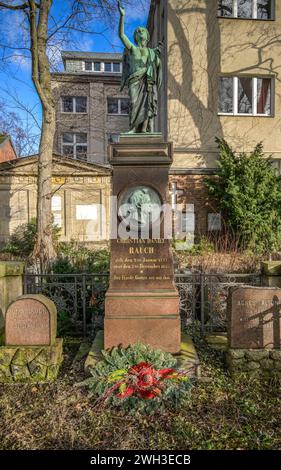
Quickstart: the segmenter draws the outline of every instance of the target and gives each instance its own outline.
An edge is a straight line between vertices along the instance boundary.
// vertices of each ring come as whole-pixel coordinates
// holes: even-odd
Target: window
[[[272,116],[272,93],[273,83],[271,78],[259,77],[220,77],[219,82],[219,113],[224,114],[245,115]]]
[[[127,98],[107,98],[107,102],[108,114],[127,115],[129,114],[129,99]]]
[[[121,62],[113,62],[107,61],[103,62],[99,61],[84,61],[84,70],[86,71],[95,72],[116,73],[121,73]]]
[[[87,161],[87,133],[63,133],[62,138],[62,154],[70,157],[76,159]]]
[[[111,72],[112,68],[112,63],[110,62],[105,62],[104,65],[104,71],[107,72]]]
[[[256,19],[269,20],[274,18],[274,0],[219,0],[218,5],[218,15],[224,17],[245,18],[252,19]]]
[[[84,64],[85,71],[92,71],[92,67],[93,65],[92,61],[85,61]]]
[[[122,72],[121,71],[121,66],[120,62],[116,63],[118,62],[114,63],[113,64],[113,72],[118,73]]]
[[[87,97],[79,96],[75,97],[71,96],[65,96],[63,97],[62,98],[62,112],[67,113],[87,113]]]

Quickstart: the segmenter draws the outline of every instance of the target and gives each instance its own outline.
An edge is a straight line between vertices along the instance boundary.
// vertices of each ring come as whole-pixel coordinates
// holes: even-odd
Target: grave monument
[[[154,49],[148,47],[149,34],[146,28],[138,27],[134,33],[135,45],[129,40],[124,31],[124,20],[125,12],[118,1],[120,14],[119,35],[125,47],[123,63],[123,86],[128,85],[130,100],[130,128],[128,134],[121,134],[119,142],[109,146],[109,160],[113,168],[112,192],[116,202],[111,212],[111,250],[110,283],[105,302],[104,347],[109,348],[119,345],[125,346],[136,343],[143,343],[174,353],[179,352],[181,343],[179,305],[179,295],[174,283],[172,254],[170,244],[171,232],[168,226],[172,218],[168,205],[168,174],[173,156],[172,144],[163,140],[162,134],[152,133],[153,119],[157,114],[157,96],[162,77],[161,66],[161,43]]]

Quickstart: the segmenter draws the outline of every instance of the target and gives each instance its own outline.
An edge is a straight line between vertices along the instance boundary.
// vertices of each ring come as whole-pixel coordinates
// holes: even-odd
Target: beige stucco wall
[[[110,170],[104,170],[94,166],[84,164],[80,162],[59,163],[56,161],[54,165],[52,183],[53,196],[61,196],[61,208],[60,212],[62,225],[60,235],[60,241],[69,241],[73,239],[80,242],[102,243],[109,238],[109,220],[111,181]],[[36,183],[37,160],[23,159],[13,167],[0,170],[0,243],[5,242],[18,226],[27,222],[36,216],[36,202],[37,198]],[[76,205],[94,205],[103,205],[104,209],[98,207],[96,220],[78,220],[76,214]]]
[[[276,21],[217,18],[217,0],[159,0],[153,17],[150,21],[154,45],[160,37],[159,26],[159,10],[165,7],[167,11],[166,36],[167,58],[167,112],[168,138],[174,142],[175,150],[174,166],[184,168],[213,168],[216,164],[217,152],[214,140],[215,136],[224,137],[236,150],[245,151],[251,150],[258,142],[263,141],[265,152],[277,159],[281,159],[281,84],[280,80],[281,64],[281,2],[276,2]],[[218,78],[220,74],[273,76],[275,84],[274,113],[273,117],[232,116],[218,116]]]

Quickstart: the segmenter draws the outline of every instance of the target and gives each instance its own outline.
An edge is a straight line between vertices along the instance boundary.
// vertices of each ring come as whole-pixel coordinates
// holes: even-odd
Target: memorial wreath
[[[177,369],[177,360],[170,354],[150,347],[142,344],[129,346],[128,348],[114,348],[110,351],[102,351],[103,359],[96,364],[91,370],[91,377],[80,384],[89,386],[91,395],[100,402],[129,410],[130,409],[148,410],[171,405],[174,407],[178,406],[184,398],[186,398],[192,384],[190,379],[185,371]]]

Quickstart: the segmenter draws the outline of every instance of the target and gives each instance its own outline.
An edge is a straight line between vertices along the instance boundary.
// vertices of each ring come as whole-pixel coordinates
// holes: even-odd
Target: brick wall
[[[172,183],[176,183],[178,189],[183,191],[183,195],[177,197],[177,203],[185,205],[188,204],[194,204],[195,220],[195,233],[197,239],[208,232],[208,213],[214,213],[218,211],[215,201],[210,198],[208,194],[208,191],[204,183],[205,175],[171,175],[169,178],[169,185],[171,190]]]
[[[17,158],[17,156],[9,140],[6,140],[0,147],[0,162],[10,161],[16,158]]]

